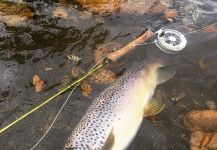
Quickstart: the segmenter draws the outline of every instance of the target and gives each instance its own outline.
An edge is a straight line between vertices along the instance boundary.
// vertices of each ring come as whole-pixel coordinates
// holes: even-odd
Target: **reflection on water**
[[[94,64],[96,49],[103,44],[110,43],[109,49],[113,50],[124,45],[143,32],[146,24],[154,25],[163,23],[160,13],[171,7],[177,9],[178,13],[178,17],[177,24],[184,26],[185,30],[191,30],[203,27],[216,21],[216,1],[212,0],[206,1],[202,0],[196,1],[192,0],[178,1],[140,1],[135,3],[134,1],[106,1],[112,3],[109,15],[99,15],[92,13],[92,8],[82,6],[87,5],[91,5],[96,2],[91,0],[91,3],[82,5],[84,1],[78,0],[78,2],[66,1],[57,1],[53,2],[44,0],[42,1],[13,1],[17,3],[5,1],[0,1],[0,67],[1,71],[0,78],[0,125],[4,126],[48,97],[52,95],[62,88],[67,83],[62,82],[65,78],[69,83],[72,79],[71,71],[73,66],[85,71]],[[188,46],[186,50],[176,55],[186,62],[182,65],[178,66],[176,75],[173,79],[157,88],[155,96],[161,97],[166,104],[166,109],[156,117],[156,123],[153,124],[145,118],[139,132],[129,149],[133,150],[146,149],[189,149],[189,142],[190,134],[184,126],[183,121],[184,114],[194,109],[208,109],[205,103],[211,100],[216,102],[217,92],[217,71],[216,67],[217,59],[216,42],[217,32],[201,33],[192,34],[188,36]],[[1,135],[0,140],[1,149],[29,149],[42,135],[46,130],[63,102],[66,98],[67,94],[63,94],[54,101]],[[59,118],[49,134],[37,149],[62,149],[67,138],[80,119],[91,102],[90,98],[95,98],[107,85],[103,82],[93,83],[90,81],[93,92],[88,97],[84,97],[79,89],[76,90]],[[33,75],[39,75],[45,84],[45,91],[36,94],[32,81]],[[77,65],[66,57],[71,55],[83,59]],[[149,46],[140,46],[139,49],[143,50],[147,50]],[[115,48],[112,48],[112,42]],[[47,71],[47,68],[52,68]]]

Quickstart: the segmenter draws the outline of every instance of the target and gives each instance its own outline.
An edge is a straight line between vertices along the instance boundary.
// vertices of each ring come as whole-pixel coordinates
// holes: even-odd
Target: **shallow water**
[[[78,64],[83,70],[87,70],[94,64],[95,50],[98,45],[111,42],[117,43],[122,46],[137,36],[140,35],[145,28],[145,24],[154,25],[163,23],[159,13],[151,14],[132,14],[116,13],[102,16],[98,15],[93,15],[85,11],[79,6],[72,1],[66,6],[58,2],[45,1],[24,2],[18,1],[33,10],[34,16],[29,18],[25,22],[17,23],[15,27],[7,22],[7,17],[0,15],[0,96],[0,126],[3,127],[13,120],[26,112],[65,86],[72,81],[71,70],[75,63],[67,58],[68,55],[74,55],[79,57],[83,60]],[[155,97],[158,93],[166,104],[166,108],[156,118],[156,123],[153,124],[149,121],[145,119],[136,137],[128,149],[130,150],[155,149],[175,149],[180,150],[189,149],[189,133],[183,125],[183,117],[185,113],[195,109],[199,110],[203,109],[207,109],[206,102],[210,100],[217,100],[217,71],[216,67],[217,61],[217,32],[207,33],[200,32],[187,35],[188,45],[185,50],[175,55],[175,57],[186,61],[181,65],[177,66],[177,72],[175,77],[166,83],[156,88]],[[35,113],[0,135],[0,143],[1,149],[30,149],[43,134],[49,126],[57,112],[63,103],[69,91],[59,97]],[[67,104],[54,126],[46,137],[36,149],[44,150],[53,149],[62,149],[66,140],[90,104],[92,98],[96,97],[107,85],[100,85],[92,83],[93,92],[91,93],[90,98],[84,97],[81,93],[79,88],[73,93],[70,100]],[[173,1],[170,7],[178,10],[178,19],[175,25],[169,27],[187,32],[201,28],[217,21],[217,2],[214,0],[186,0],[182,1]],[[32,78],[35,74],[39,75],[45,82],[45,88],[43,92],[36,93],[32,82]],[[184,93],[184,97],[177,101],[171,99]],[[137,48],[147,50],[151,49],[151,46],[144,45]],[[44,71],[48,67],[52,67],[52,71]],[[207,65],[201,67],[201,61]],[[160,50],[158,55],[162,56]]]

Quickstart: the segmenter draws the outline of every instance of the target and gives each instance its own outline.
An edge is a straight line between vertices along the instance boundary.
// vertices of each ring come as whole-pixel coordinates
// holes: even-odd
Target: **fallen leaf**
[[[205,110],[201,111],[192,111],[186,114],[184,118],[184,124],[187,129],[193,132],[197,131],[206,132],[217,132],[217,111],[213,110]]]
[[[74,66],[71,71],[72,77],[75,78],[81,77],[82,74],[84,74],[84,71],[80,68],[76,66]]]
[[[33,78],[33,84],[35,87],[36,92],[38,92],[42,91],[42,90],[44,87],[44,83],[40,78],[38,75],[34,75]]]
[[[198,62],[201,68],[202,69],[206,69],[210,67],[208,63],[206,63],[201,59],[200,58]]]
[[[46,66],[45,71],[50,71],[54,69],[51,67],[47,67]]]
[[[77,64],[80,60],[81,62],[81,58],[79,58],[79,57],[72,54],[67,56],[68,59],[73,61],[73,62]]]
[[[164,15],[165,19],[169,21],[170,22],[174,22],[174,21],[177,16],[177,11],[175,9],[171,9],[166,11],[165,10]]]
[[[86,80],[82,82],[81,85],[82,94],[86,97],[89,97],[89,95],[92,91],[91,85],[89,84],[88,83]]]

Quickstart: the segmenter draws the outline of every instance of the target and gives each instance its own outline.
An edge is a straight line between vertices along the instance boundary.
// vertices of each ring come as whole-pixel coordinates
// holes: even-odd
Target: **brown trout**
[[[65,149],[82,150],[102,150],[100,149],[119,150],[126,149],[136,134],[142,122],[143,117],[155,115],[161,111],[165,106],[162,102],[152,99],[155,89],[157,85],[162,83],[174,76],[175,72],[171,71],[170,67],[165,66],[165,68],[161,62],[144,62],[135,65],[115,82],[106,89],[95,99],[90,107],[77,126],[69,137],[65,145]]]

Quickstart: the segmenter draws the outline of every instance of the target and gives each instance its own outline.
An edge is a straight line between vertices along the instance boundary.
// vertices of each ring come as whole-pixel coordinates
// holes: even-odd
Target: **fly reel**
[[[171,29],[162,29],[157,32],[157,37],[155,41],[155,43],[159,48],[161,50],[167,53],[169,53],[174,54],[182,50],[184,49],[182,48],[185,48],[187,41],[184,35],[181,33],[175,30]]]

